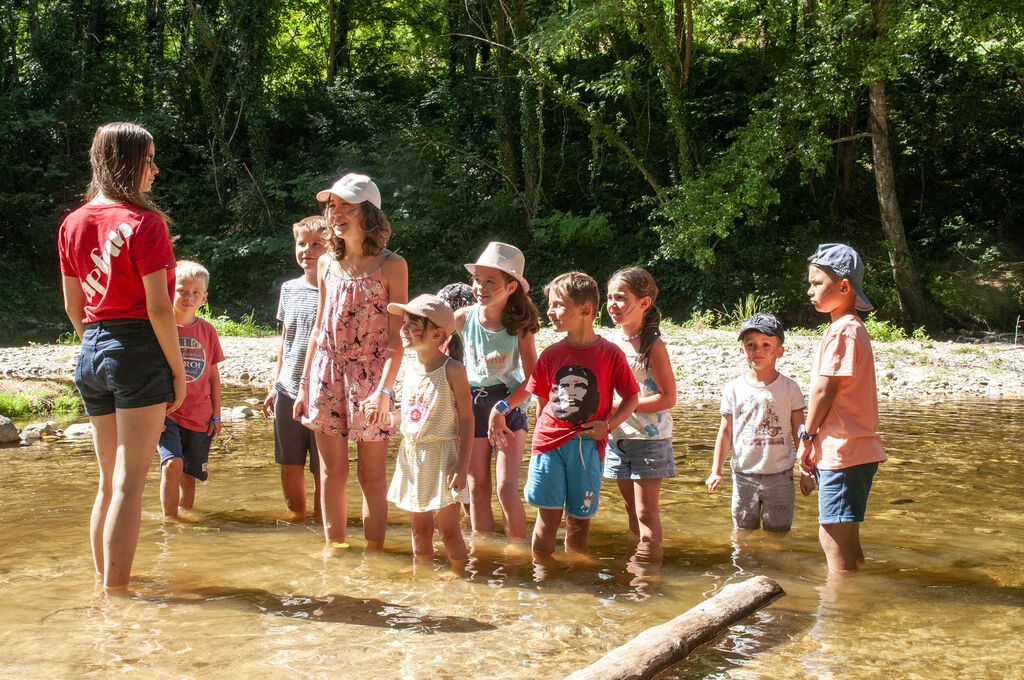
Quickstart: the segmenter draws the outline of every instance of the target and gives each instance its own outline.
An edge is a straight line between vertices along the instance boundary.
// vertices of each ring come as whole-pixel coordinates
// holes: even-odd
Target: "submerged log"
[[[786,594],[775,581],[760,575],[744,582],[727,586],[712,597],[672,620],[646,630],[627,643],[612,650],[595,663],[568,676],[564,680],[646,680],[654,677],[685,658],[698,647],[714,640],[732,625],[742,620]]]

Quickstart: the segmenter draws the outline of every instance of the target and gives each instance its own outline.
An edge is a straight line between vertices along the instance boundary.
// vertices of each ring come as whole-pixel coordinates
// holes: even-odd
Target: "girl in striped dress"
[[[389,314],[402,316],[401,338],[406,349],[415,352],[417,358],[404,366],[401,412],[401,430],[403,437],[387,499],[400,508],[410,512],[413,554],[417,560],[431,560],[434,554],[433,537],[435,524],[445,546],[451,572],[459,572],[467,564],[467,550],[460,526],[461,504],[469,501],[466,481],[473,438],[473,416],[469,383],[465,369],[461,361],[462,343],[455,331],[454,312],[436,296],[424,294],[406,304],[392,303],[388,305]],[[447,340],[448,355],[439,348]]]

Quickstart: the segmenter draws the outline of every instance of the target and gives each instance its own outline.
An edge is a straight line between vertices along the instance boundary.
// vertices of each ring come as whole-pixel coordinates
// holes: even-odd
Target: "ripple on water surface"
[[[938,677],[1015,678],[1024,664],[1024,576],[1019,561],[1024,513],[1019,445],[1024,426],[1020,402],[956,402],[922,407],[884,406],[881,429],[890,462],[883,465],[875,481],[862,535],[869,561],[865,573],[854,579],[827,579],[816,537],[816,498],[798,498],[794,530],[787,536],[731,536],[728,475],[715,495],[703,490],[719,415],[683,405],[675,411],[678,476],[664,484],[662,500],[666,539],[661,569],[650,555],[633,555],[616,489],[606,484],[594,528],[592,561],[572,564],[563,557],[542,565],[503,551],[503,540],[476,538],[466,576],[453,582],[440,581],[444,560],[412,567],[407,515],[392,508],[386,553],[363,552],[358,521],[350,522],[350,549],[326,560],[316,552],[322,540],[319,525],[278,522],[283,506],[269,420],[230,422],[231,440],[214,446],[210,482],[198,486],[196,512],[179,524],[160,523],[157,466],[150,472],[133,584],[140,594],[132,599],[105,599],[96,590],[86,532],[95,481],[95,464],[88,440],[2,450],[5,494],[0,494],[0,594],[6,605],[0,613],[0,675],[32,678],[144,673],[149,677],[268,677],[550,678],[586,665],[642,630],[679,614],[728,583],[763,573],[781,582],[788,595],[666,675],[673,678]],[[360,513],[354,473],[348,498],[352,518]]]

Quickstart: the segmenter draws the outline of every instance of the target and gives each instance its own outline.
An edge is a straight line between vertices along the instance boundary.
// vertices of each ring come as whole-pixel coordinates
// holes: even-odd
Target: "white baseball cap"
[[[354,173],[350,173],[343,176],[328,189],[323,190],[317,193],[316,197],[318,201],[325,202],[333,194],[350,203],[359,203],[368,201],[379,209],[381,205],[381,197],[379,189],[369,176]]]

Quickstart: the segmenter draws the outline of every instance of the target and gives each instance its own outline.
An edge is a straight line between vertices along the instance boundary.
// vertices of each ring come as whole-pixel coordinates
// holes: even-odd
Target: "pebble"
[[[952,398],[1016,398],[1024,393],[1024,348],[1003,342],[970,345],[971,352],[957,352],[968,345],[948,342],[904,340],[895,342],[873,342],[877,381],[886,391],[883,397],[916,403]],[[663,334],[677,377],[678,400],[683,403],[717,406],[724,385],[742,373],[745,367],[734,330],[664,328]],[[226,359],[220,366],[222,382],[268,389],[275,369],[280,336],[260,338],[222,337],[221,342]],[[0,373],[9,379],[44,378],[72,381],[78,347],[62,345],[35,345],[0,349]],[[821,336],[790,333],[786,337],[785,353],[777,365],[781,373],[794,379],[806,394],[809,387],[810,366]],[[539,350],[561,338],[549,328],[545,328],[536,336]],[[612,329],[600,329],[601,334],[610,335]]]

